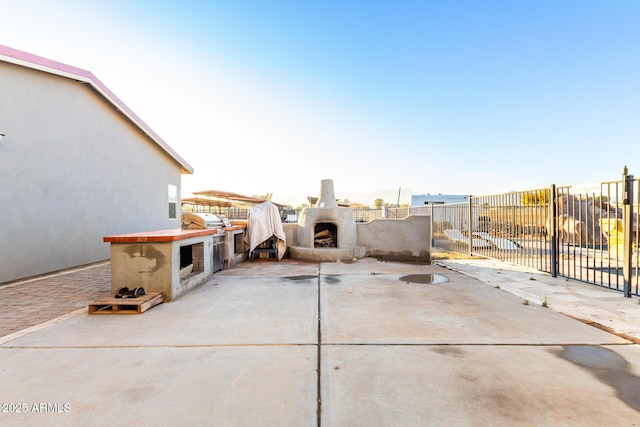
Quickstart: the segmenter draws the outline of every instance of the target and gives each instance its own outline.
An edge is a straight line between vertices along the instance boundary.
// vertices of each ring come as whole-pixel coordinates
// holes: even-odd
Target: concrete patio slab
[[[618,346],[439,346],[322,346],[322,426],[482,426],[486,425],[523,426],[629,426],[638,425],[640,409],[640,379],[637,363],[640,359],[640,347]],[[585,366],[590,361],[601,361],[600,366]],[[632,367],[627,363],[629,359],[637,361]]]
[[[410,282],[421,275],[395,275],[391,274],[322,276],[321,290],[322,312],[322,335],[324,344],[380,344],[384,343],[405,344],[582,344],[626,343],[623,339],[580,323],[538,305],[525,305],[523,299],[437,266],[431,266],[428,271],[447,277],[449,282],[433,285]]]
[[[526,299],[535,304],[539,305],[545,302],[552,310],[592,324],[598,324],[607,329],[626,336],[633,337],[640,343],[640,306],[638,298],[624,298],[621,292],[559,277],[555,278],[546,273],[497,260],[485,259],[469,259],[463,260],[437,261],[440,265],[478,280],[483,283],[503,290]]]
[[[321,263],[321,273],[324,275],[338,275],[342,274],[357,275],[392,274],[411,274],[430,273],[434,266],[428,264],[414,263],[409,262],[405,263],[399,262],[392,262],[384,261],[369,257],[353,262]]]
[[[280,277],[289,276],[302,276],[309,275],[314,276],[318,275],[320,267],[320,263],[316,262],[304,262],[288,259],[277,262],[272,259],[256,259],[252,262],[248,261],[235,266],[233,269],[225,270],[215,275],[236,276],[249,276],[253,275],[266,276],[276,276]]]
[[[190,425],[280,426],[407,425],[634,425],[640,414],[640,346],[536,304],[463,274],[435,265],[388,263],[367,259],[352,263],[248,262],[214,275],[211,281],[171,303],[162,304],[140,315],[76,315],[0,340],[0,401],[8,410],[0,413],[0,425],[54,425],[129,424],[157,426]],[[449,282],[427,285],[429,275],[445,275]]]
[[[0,349],[2,392],[2,403],[20,404],[21,412],[11,410],[0,414],[0,425],[27,426],[62,425],[69,426],[106,425],[169,426],[245,425],[302,426],[316,426],[317,364],[317,346],[227,346],[223,347],[103,348],[60,348]]]

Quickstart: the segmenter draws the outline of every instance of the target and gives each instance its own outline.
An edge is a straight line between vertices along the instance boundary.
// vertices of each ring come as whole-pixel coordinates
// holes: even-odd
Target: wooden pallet
[[[106,297],[90,303],[88,307],[88,315],[101,314],[140,314],[146,311],[152,307],[161,303],[165,300],[162,293],[149,293],[137,298],[129,298],[123,299],[111,297]]]

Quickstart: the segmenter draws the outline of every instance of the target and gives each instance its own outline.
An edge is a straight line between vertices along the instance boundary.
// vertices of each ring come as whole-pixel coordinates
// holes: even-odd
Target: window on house
[[[168,184],[168,193],[169,215],[169,219],[177,219],[177,210],[178,194],[177,185]]]

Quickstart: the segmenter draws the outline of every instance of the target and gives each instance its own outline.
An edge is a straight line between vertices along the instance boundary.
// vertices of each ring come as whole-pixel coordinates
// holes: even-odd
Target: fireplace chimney
[[[314,207],[317,208],[336,208],[338,207],[334,193],[333,180],[329,179],[321,179],[321,185],[319,197]]]

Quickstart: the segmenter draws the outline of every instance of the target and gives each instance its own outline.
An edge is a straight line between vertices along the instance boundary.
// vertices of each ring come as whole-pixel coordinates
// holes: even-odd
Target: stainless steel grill
[[[212,263],[214,272],[222,270],[224,263],[224,244],[225,234],[224,230],[225,224],[221,218],[211,213],[182,213],[182,229],[218,229],[217,233],[213,237],[213,258]]]
[[[224,225],[223,221],[219,217],[214,214],[210,213],[182,213],[182,229],[198,229],[215,228],[222,229]]]

